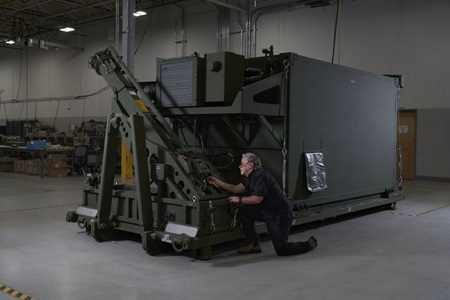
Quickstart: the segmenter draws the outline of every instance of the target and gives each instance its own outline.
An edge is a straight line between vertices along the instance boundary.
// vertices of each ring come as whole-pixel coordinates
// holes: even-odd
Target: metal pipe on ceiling
[[[29,9],[40,5],[54,1],[55,0],[44,0],[46,1],[41,1],[37,3],[28,5],[12,10],[6,11],[7,12],[2,12],[2,15],[16,14],[17,12]],[[10,1],[9,5],[10,4],[12,4],[11,2],[16,2],[14,1]]]
[[[257,22],[259,18],[263,15],[274,13],[278,13],[283,11],[290,10],[305,8],[305,3],[289,2],[288,3],[273,5],[274,6],[265,7],[253,10],[249,19],[249,23],[248,42],[247,57],[256,57],[256,38]]]
[[[101,5],[112,3],[116,0],[106,0],[104,1],[95,3],[87,5],[85,5],[82,7],[77,8],[67,11],[61,12],[56,14],[52,14],[42,18],[35,20],[39,22],[40,21],[46,20],[50,18],[59,17],[57,16],[65,15],[77,12],[82,10],[86,10],[86,8],[91,8],[96,6]]]
[[[235,10],[241,11],[242,12],[247,12],[247,11],[239,6],[223,2],[219,0],[205,0],[208,2],[212,3],[225,7]]]
[[[283,3],[261,8],[253,10],[249,18],[248,30],[249,30],[247,35],[248,39],[247,43],[248,45],[247,53],[247,57],[252,57],[256,56],[256,38],[257,22],[259,18],[263,15],[274,13],[277,13],[288,10],[289,11],[309,7],[313,8],[330,5],[334,5],[338,2],[335,0],[331,1],[317,1],[313,2],[309,1],[303,1],[291,2]],[[342,0],[343,3],[346,0]]]

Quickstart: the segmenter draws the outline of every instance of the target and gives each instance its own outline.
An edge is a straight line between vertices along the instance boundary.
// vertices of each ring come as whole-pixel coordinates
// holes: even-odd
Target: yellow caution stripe
[[[404,216],[417,217],[417,215],[415,214],[398,213],[394,212],[389,212],[392,214]]]
[[[31,297],[16,290],[7,286],[0,284],[0,291],[15,297],[22,300],[35,300],[35,298]]]
[[[42,150],[47,151],[71,151],[75,149],[74,147],[47,147],[49,148],[45,148]]]
[[[134,99],[136,104],[137,104],[139,108],[142,112],[147,113],[149,112],[148,108],[147,108],[141,99],[137,98]]]
[[[428,210],[415,214],[408,214],[392,212],[390,213],[394,214],[406,216],[418,217],[435,211],[440,210],[445,208],[450,207],[450,204],[446,204],[448,205],[441,206],[433,209]]]
[[[432,209],[416,214],[416,216],[418,216],[433,212],[439,210],[450,206],[450,204],[448,204],[446,205]]]

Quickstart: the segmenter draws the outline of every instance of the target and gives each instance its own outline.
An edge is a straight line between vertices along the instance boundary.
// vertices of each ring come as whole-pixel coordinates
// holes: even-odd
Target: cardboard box
[[[46,131],[39,131],[37,134],[38,138],[42,139],[43,138],[47,138],[48,134]]]
[[[14,163],[14,172],[19,173],[25,173],[25,160],[16,160]]]
[[[47,159],[51,161],[56,161],[65,160],[69,157],[68,156],[67,154],[55,153],[50,153],[52,154],[48,154]]]
[[[40,168],[40,161],[38,160],[27,160],[29,161],[25,161],[25,173],[32,175],[36,175],[39,174]]]
[[[64,168],[68,168],[69,166],[67,161],[51,161],[47,163],[47,168],[52,169]]]
[[[68,173],[68,168],[52,168],[47,170],[47,174],[46,175],[50,177],[66,177]]]
[[[89,137],[81,136],[83,137],[74,137],[73,139],[73,143],[75,146],[80,145],[89,145],[89,141],[90,141]]]
[[[15,168],[15,163],[16,159],[7,157],[1,157],[0,160],[0,172],[14,172]]]

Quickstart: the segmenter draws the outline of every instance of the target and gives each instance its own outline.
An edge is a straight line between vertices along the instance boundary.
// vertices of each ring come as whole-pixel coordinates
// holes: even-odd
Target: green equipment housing
[[[66,220],[77,223],[98,241],[113,239],[118,230],[141,235],[143,248],[152,255],[160,253],[169,245],[178,251],[191,251],[197,259],[208,259],[212,257],[212,246],[242,238],[236,206],[228,204],[228,194],[207,182],[207,177],[211,175],[236,184],[241,180],[238,167],[242,153],[253,152],[261,158],[264,168],[268,169],[278,181],[294,208],[294,226],[378,206],[394,207],[397,201],[404,199],[400,176],[396,176],[397,146],[397,107],[401,78],[380,75],[317,60],[291,53],[273,54],[272,48],[262,57],[248,58],[229,52],[225,52],[170,59],[159,59],[157,63],[156,82],[147,83],[144,90],[112,47],[95,54],[89,61],[89,66],[104,78],[113,91],[112,113],[108,118],[103,161],[100,181],[84,191],[82,203],[76,210],[67,213]],[[134,184],[114,184],[115,166],[120,135],[133,156]]]

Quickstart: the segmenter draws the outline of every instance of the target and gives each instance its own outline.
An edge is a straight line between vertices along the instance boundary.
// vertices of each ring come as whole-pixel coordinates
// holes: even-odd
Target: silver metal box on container
[[[204,102],[204,59],[200,57],[195,56],[183,58],[162,60],[157,62],[157,77],[156,92],[158,105],[161,107],[185,107],[202,105]]]

